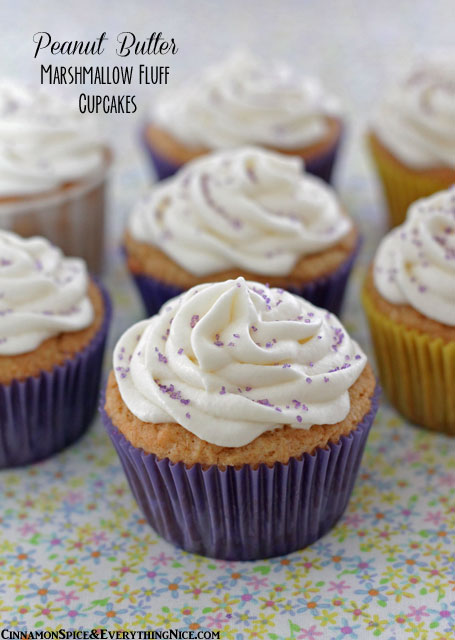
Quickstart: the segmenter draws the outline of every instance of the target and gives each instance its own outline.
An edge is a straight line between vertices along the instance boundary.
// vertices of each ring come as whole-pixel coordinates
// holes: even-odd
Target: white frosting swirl
[[[324,90],[314,78],[297,76],[287,67],[281,64],[267,65],[246,52],[237,52],[219,65],[208,68],[201,77],[184,86],[161,95],[152,113],[153,121],[188,146],[200,146],[215,149],[239,146],[243,144],[256,144],[289,149],[303,147],[318,141],[327,133],[326,115],[339,115],[338,102]]]
[[[90,116],[82,115],[76,108],[57,98],[41,91],[34,91],[11,83],[3,82],[0,86],[0,197],[17,197],[44,192],[88,176],[103,165],[104,152],[102,143],[94,127],[93,120]]]
[[[435,55],[417,64],[402,82],[389,93],[380,107],[373,122],[373,129],[385,146],[393,152],[403,163],[417,169],[421,169],[441,166],[455,168],[455,52],[448,54]]]
[[[288,275],[299,258],[324,250],[338,243],[351,229],[352,223],[342,211],[333,190],[321,180],[302,172],[302,159],[248,147],[241,149],[210,154],[188,164],[175,176],[154,186],[148,195],[139,202],[129,221],[129,229],[134,239],[158,246],[187,271],[198,276],[204,276],[232,268],[238,268],[258,274],[273,275]]]
[[[46,339],[61,333],[81,330],[89,326],[93,321],[94,313],[91,302],[87,295],[88,277],[84,261],[78,258],[65,258],[60,250],[49,243],[46,239],[39,237],[24,239],[13,233],[0,230],[0,356],[10,356],[29,352],[34,350]]]
[[[366,363],[366,357],[335,316],[288,292],[240,279],[197,286],[165,304],[158,315],[132,326],[119,340],[114,351],[114,371],[123,400],[132,413],[146,423],[176,422],[203,440],[220,446],[237,447],[247,444],[266,431],[286,425],[307,430],[314,424],[334,424],[344,419],[350,411],[349,389],[360,375]]]
[[[403,224],[393,230],[382,240],[374,260],[374,282],[377,289],[384,298],[395,304],[408,304],[427,317],[449,326],[455,326],[455,186],[425,199],[418,200],[409,208],[406,220]]]

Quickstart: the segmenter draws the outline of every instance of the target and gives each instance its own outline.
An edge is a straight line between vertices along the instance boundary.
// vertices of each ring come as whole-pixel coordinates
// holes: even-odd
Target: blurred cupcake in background
[[[92,271],[99,272],[103,263],[105,195],[107,174],[112,154],[102,141],[91,117],[80,113],[77,108],[41,90],[34,90],[4,81],[0,86],[0,229],[7,229],[28,237],[36,235],[45,236],[67,254],[83,257]]]
[[[124,239],[127,265],[140,291],[148,314],[156,313],[166,300],[203,281],[220,281],[241,276],[294,292],[335,313],[340,311],[346,285],[358,249],[359,235],[354,224],[340,204],[332,188],[318,178],[304,172],[301,159],[253,147],[237,149],[210,154],[189,163],[174,176],[152,187],[131,213]]]
[[[134,495],[147,520],[166,540],[194,553],[232,560],[251,560],[289,553],[314,542],[337,523],[348,503],[377,406],[377,384],[363,352],[335,316],[290,293],[241,279],[199,285],[165,304],[158,315],[133,325],[121,336],[114,351],[113,366],[102,407],[103,421],[119,456]]]
[[[306,170],[330,182],[341,139],[343,127],[338,101],[326,91],[316,79],[299,75],[283,64],[267,64],[244,51],[233,54],[225,61],[207,69],[202,75],[183,86],[162,93],[152,106],[150,121],[145,128],[144,137],[146,146],[159,179],[170,176],[186,162],[211,151],[253,144],[304,158]]]
[[[363,299],[373,341],[382,385],[391,403],[408,419],[429,429],[455,435],[455,187],[415,202],[410,208],[405,222],[387,235],[381,242],[365,284]]]
[[[390,226],[396,226],[404,221],[408,207],[416,200],[447,188],[455,181],[455,51],[436,53],[416,62],[408,75],[385,96],[372,121],[369,136],[369,144],[375,166],[382,183],[388,208]]]
[[[0,468],[24,465],[43,459],[59,451],[76,440],[88,428],[97,404],[103,355],[110,317],[110,302],[107,294],[100,284],[89,276],[84,261],[78,258],[67,258],[44,238],[36,237],[24,239],[14,233],[0,230]]]

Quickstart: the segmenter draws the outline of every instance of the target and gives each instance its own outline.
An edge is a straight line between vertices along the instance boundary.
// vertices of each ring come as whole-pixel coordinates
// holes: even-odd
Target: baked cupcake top
[[[163,93],[155,104],[152,115],[152,121],[189,147],[205,147],[209,149],[218,149],[239,146],[243,144],[256,144],[289,149],[298,149],[317,142],[327,134],[327,115],[339,116],[339,102],[324,90],[318,81],[313,78],[299,76],[283,64],[266,64],[246,52],[236,52],[220,64],[209,68],[199,77],[182,87]]]
[[[33,195],[55,189],[66,183],[77,181],[88,176],[101,167],[104,161],[105,149],[97,132],[91,117],[80,113],[76,108],[59,99],[40,90],[35,91],[9,82],[2,82],[0,86],[0,197],[16,197]]]
[[[387,234],[379,246],[374,261],[374,281],[376,289],[388,301],[395,304],[407,304],[425,316],[446,325],[455,326],[455,186],[424,199],[417,200],[408,210],[406,221]]]
[[[65,332],[72,332],[84,329],[92,323],[94,315],[93,308],[88,296],[88,287],[89,279],[84,261],[77,258],[65,258],[60,250],[41,237],[25,239],[13,233],[0,230],[0,356],[9,356],[31,352],[47,339]]]
[[[192,274],[204,276],[232,268],[238,268],[254,273],[268,275],[288,275],[298,260],[307,255],[314,254],[336,245],[352,228],[352,224],[339,205],[333,189],[319,179],[302,172],[303,163],[302,159],[255,148],[247,148],[214,153],[188,163],[174,176],[157,184],[137,205],[129,219],[129,231],[135,240],[157,246],[178,264]]]
[[[388,149],[405,164],[418,169],[422,169],[441,166],[455,168],[455,52],[444,54],[436,54],[416,63],[409,74],[387,94],[377,112],[372,124],[373,130]]]
[[[114,349],[114,371],[123,402],[140,421],[151,423],[175,422],[203,440],[220,446],[239,447],[252,441],[264,432],[287,425],[299,429],[308,429],[313,425],[334,424],[344,419],[350,410],[349,390],[366,366],[366,357],[335,316],[290,293],[240,279],[197,286],[165,304],[158,315],[134,325],[123,334]]]

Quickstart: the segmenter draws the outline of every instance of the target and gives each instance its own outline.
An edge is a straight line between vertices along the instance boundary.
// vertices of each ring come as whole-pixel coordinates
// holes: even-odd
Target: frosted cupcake
[[[379,108],[373,121],[369,137],[370,147],[375,165],[382,183],[389,211],[389,220],[392,227],[404,221],[408,207],[418,198],[425,197],[448,187],[455,182],[455,52],[432,56],[416,63],[410,73],[387,95]]]
[[[90,116],[80,114],[77,109],[55,97],[38,90],[34,91],[14,84],[0,82],[0,228],[7,229],[28,237],[36,235],[45,236],[69,255],[84,257],[92,271],[100,271],[103,257],[105,192],[107,172],[110,162],[110,152],[101,140]]]
[[[405,223],[392,231],[381,242],[365,285],[364,303],[374,343],[381,381],[391,403],[411,421],[430,429],[455,435],[455,187],[416,202],[410,208]]]
[[[75,441],[87,428],[96,409],[103,353],[110,316],[110,304],[105,290],[87,274],[85,263],[81,259],[64,257],[60,251],[43,238],[24,239],[11,232],[0,231],[0,468],[27,464],[47,457]]]
[[[376,382],[363,352],[335,316],[290,293],[240,279],[200,285],[165,304],[159,314],[128,329],[116,345],[102,413],[105,425],[117,451],[135,497],[150,524],[167,540],[191,552],[228,559],[254,559],[288,553],[308,545],[328,531],[340,519],[349,499],[377,406]]]
[[[339,313],[345,288],[358,246],[358,232],[338,201],[332,189],[321,180],[302,171],[302,159],[255,148],[246,147],[207,155],[188,164],[174,176],[154,186],[138,204],[130,217],[124,241],[128,267],[137,284],[149,315],[156,313],[164,301],[203,281],[220,281],[241,276],[292,291],[335,313]]]
[[[167,177],[188,161],[207,152],[251,144],[303,157],[307,171],[330,182],[343,128],[338,101],[325,90],[316,79],[298,75],[283,64],[267,64],[245,52],[237,52],[223,62],[210,68],[186,85],[163,93],[153,106],[149,123],[145,130],[145,142],[159,178]]]

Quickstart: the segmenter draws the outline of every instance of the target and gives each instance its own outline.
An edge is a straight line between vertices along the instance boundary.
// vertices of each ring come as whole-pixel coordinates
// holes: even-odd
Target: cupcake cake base
[[[377,410],[379,391],[377,385],[371,399],[370,409],[348,435],[342,435],[336,443],[329,442],[325,448],[319,447],[313,453],[291,458],[286,465],[276,461],[271,467],[264,464],[255,467],[245,464],[238,467],[195,464],[188,466],[181,462],[173,463],[167,458],[161,459],[132,445],[113,423],[104,407],[104,397],[101,406],[102,420],[117,451],[135,499],[151,526],[168,541],[192,553],[229,560],[254,560],[290,553],[309,545],[329,531],[343,514],[349,500],[357,474],[370,428]]]
[[[24,465],[39,461],[52,455],[76,441],[87,429],[95,413],[97,406],[104,350],[111,314],[111,306],[107,292],[97,280],[96,285],[100,292],[104,315],[100,326],[88,345],[74,356],[49,370],[45,370],[20,380],[14,379],[9,384],[0,384],[0,469]]]

